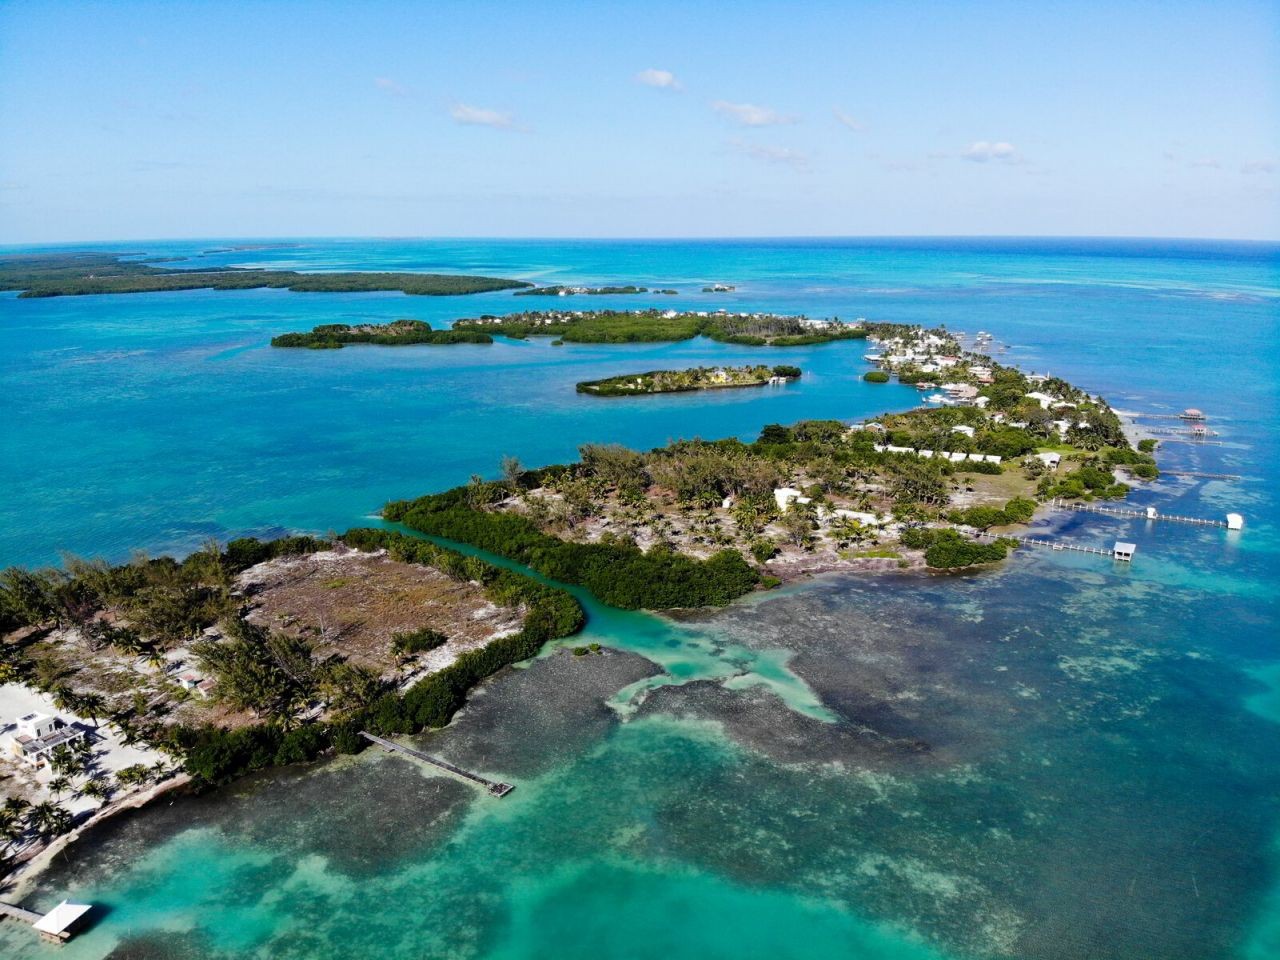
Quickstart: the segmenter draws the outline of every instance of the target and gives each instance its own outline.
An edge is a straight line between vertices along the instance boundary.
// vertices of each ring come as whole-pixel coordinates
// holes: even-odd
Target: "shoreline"
[[[164,795],[188,786],[193,780],[189,774],[178,772],[168,779],[145,790],[128,795],[105,805],[74,829],[26,851],[17,860],[17,864],[1,882],[7,887],[4,896],[14,903],[29,895],[36,881],[51,864],[56,856],[87,833],[101,826],[122,813],[143,809]]]

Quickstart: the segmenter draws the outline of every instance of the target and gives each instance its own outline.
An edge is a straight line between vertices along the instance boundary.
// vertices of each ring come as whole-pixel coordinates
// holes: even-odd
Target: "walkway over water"
[[[428,755],[422,752],[361,730],[360,736],[393,752],[398,752],[430,764],[478,785],[494,796],[503,797],[514,789],[514,785],[493,781],[465,770],[443,760]]]
[[[1182,477],[1205,479],[1237,481],[1243,478],[1239,475],[1196,471],[1170,470],[1161,468],[1160,474],[1165,476]]]
[[[32,925],[41,920],[43,915],[15,905],[0,902],[0,915],[4,916],[8,916]]]
[[[1042,547],[1057,551],[1069,551],[1114,558],[1114,551],[1095,547],[1078,545],[1052,540],[1021,535],[1005,534],[995,534],[984,532],[976,533],[977,538],[1014,540],[1023,545]]]
[[[1064,510],[1091,513],[1124,518],[1170,521],[1197,525],[1230,528],[1230,522],[1223,520],[1216,520],[1160,513],[1153,508],[1144,511],[1128,509],[1105,507],[1056,499],[1049,502],[1053,507]]]

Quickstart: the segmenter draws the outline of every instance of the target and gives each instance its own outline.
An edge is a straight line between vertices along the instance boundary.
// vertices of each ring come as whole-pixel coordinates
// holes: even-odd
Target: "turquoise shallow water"
[[[1095,544],[1123,535],[1140,545],[1132,568],[1061,554],[1031,553],[980,576],[828,578],[681,623],[590,605],[589,635],[615,652],[581,659],[556,650],[489,683],[451,729],[424,739],[432,750],[519,784],[500,804],[376,754],[257,779],[217,796],[180,801],[112,825],[49,873],[31,898],[45,906],[70,893],[104,905],[101,922],[65,956],[849,957],[1264,958],[1280,954],[1280,793],[1277,504],[1278,252],[1275,246],[1034,241],[630,243],[301,241],[294,247],[213,255],[197,260],[333,269],[463,269],[549,281],[638,282],[683,290],[653,302],[794,310],[985,329],[1011,345],[1009,358],[1101,390],[1118,408],[1207,409],[1226,446],[1167,448],[1165,465],[1245,474],[1239,484],[1167,479],[1132,499],[1189,515],[1247,514],[1244,534],[1075,516],[1059,521],[1059,535]],[[121,556],[133,547],[186,549],[205,537],[358,524],[382,502],[493,472],[503,452],[536,463],[564,459],[588,439],[655,445],[675,436],[753,435],[762,423],[812,416],[858,417],[912,402],[915,392],[863,384],[857,343],[786,352],[808,375],[787,390],[621,404],[575,395],[572,382],[591,374],[762,356],[709,344],[553,348],[543,343],[298,353],[266,349],[271,334],[338,320],[414,316],[434,321],[530,305],[505,295],[441,299],[252,291],[0,302],[0,377],[10,414],[0,424],[0,562],[48,562],[63,548]],[[5,924],[0,953],[26,957],[46,950]],[[208,244],[146,244],[148,254],[199,253]],[[724,298],[694,292],[717,279],[740,287]]]

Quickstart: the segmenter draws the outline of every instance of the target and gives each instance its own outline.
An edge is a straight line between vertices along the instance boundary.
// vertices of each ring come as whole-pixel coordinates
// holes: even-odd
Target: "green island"
[[[229,290],[281,288],[296,292],[350,293],[355,292],[398,291],[411,295],[444,296],[518,289],[532,286],[524,281],[477,276],[388,272],[299,273],[294,271],[228,267],[199,270],[171,269],[155,265],[175,259],[125,260],[127,254],[82,252],[76,253],[20,254],[0,256],[0,290],[19,290],[22,298],[104,294],[144,293],[204,289]]]
[[[669,342],[703,336],[725,343],[752,346],[804,346],[851,339],[865,339],[875,325],[863,323],[847,324],[837,318],[821,319],[765,313],[691,312],[648,309],[632,311],[532,311],[501,316],[487,315],[455,321],[452,329],[487,333],[518,339],[539,336],[555,337],[566,342],[591,343]]]
[[[604,397],[620,397],[719,389],[779,385],[802,375],[800,368],[788,365],[757,365],[736,367],[699,367],[676,371],[652,371],[644,373],[622,375],[598,380],[578,382],[576,386],[577,392]]]
[[[324,752],[357,752],[364,746],[359,730],[398,735],[444,725],[461,706],[470,688],[502,667],[535,655],[547,641],[576,633],[584,622],[581,607],[570,594],[482,560],[398,532],[358,528],[331,540],[300,536],[264,542],[249,538],[207,547],[183,559],[138,557],[123,565],[69,558],[61,570],[6,569],[0,576],[0,683],[18,683],[50,695],[58,709],[90,719],[115,746],[131,744],[157,762],[113,771],[89,765],[76,740],[56,749],[50,758],[58,790],[114,802],[185,772],[198,786],[222,783],[253,770],[311,759]],[[56,835],[71,826],[65,817],[47,818],[33,809],[13,811],[5,826],[11,834]]]
[[[546,287],[537,287],[517,291],[515,295],[520,296],[562,296],[585,295],[625,295],[645,293],[651,292],[647,287],[632,285],[592,287],[580,286],[555,285]],[[652,292],[668,295],[676,295],[678,291],[671,289],[659,289]]]
[[[1157,476],[1152,457],[1131,447],[1118,417],[1105,402],[1057,378],[1035,377],[959,349],[946,331],[887,324],[874,331],[879,344],[904,351],[904,371],[944,364],[947,374],[943,406],[918,408],[854,426],[832,420],[767,425],[754,442],[683,440],[646,452],[609,444],[583,446],[579,462],[527,471],[508,459],[500,481],[475,477],[465,487],[387,506],[383,516],[426,534],[469,544],[524,564],[552,578],[582,585],[613,606],[656,609],[722,603],[760,586],[828,570],[909,567],[956,569],[997,562],[1015,542],[986,532],[1030,521],[1040,502],[1053,498],[1124,498],[1130,488],[1118,474],[1141,480]]]
[[[401,319],[385,324],[327,324],[318,326],[308,333],[287,333],[272,338],[270,346],[285,348],[338,349],[350,344],[370,344],[388,346],[413,345],[417,344],[440,345],[463,343],[488,344],[493,342],[489,334],[464,330],[436,330],[424,321],[413,319]]]

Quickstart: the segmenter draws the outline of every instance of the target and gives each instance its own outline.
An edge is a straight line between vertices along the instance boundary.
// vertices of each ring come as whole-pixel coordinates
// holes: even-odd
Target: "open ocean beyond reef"
[[[1280,948],[1280,245],[1186,241],[904,240],[726,241],[309,241],[238,251],[236,240],[97,244],[99,250],[193,258],[188,264],[482,273],[545,282],[677,287],[679,296],[515,298],[509,293],[439,298],[262,290],[26,299],[0,293],[0,565],[56,563],[61,550],[124,559],[132,549],[185,552],[209,539],[366,526],[384,501],[448,488],[514,454],[529,466],[569,460],[584,441],[656,446],[676,437],[755,436],[763,424],[809,418],[858,419],[919,402],[915,389],[861,382],[863,342],[780,350],[708,343],[551,347],[547,339],[478,345],[273,351],[270,336],[323,323],[422,318],[439,327],[462,316],[554,307],[757,309],[987,330],[1010,348],[997,359],[1065,377],[1127,411],[1206,410],[1224,445],[1162,447],[1160,466],[1244,475],[1240,482],[1166,478],[1131,493],[1130,503],[1193,516],[1246,515],[1243,532],[1058,513],[1037,526],[1078,544],[1137,543],[1135,563],[1027,548],[982,574],[828,576],[679,620],[588,605],[589,626],[566,645],[600,641],[609,655],[575,658],[559,647],[484,684],[449,729],[419,738],[431,752],[518,785],[500,802],[383,752],[275,772],[121,818],[69,848],[27,900],[46,910],[65,897],[99,905],[97,925],[65,947],[45,946],[17,923],[0,924],[4,958],[718,958],[1275,960]],[[784,388],[612,400],[575,394],[575,381],[625,372],[763,359],[800,364],[804,379]],[[733,294],[700,294],[715,281],[737,284]]]

